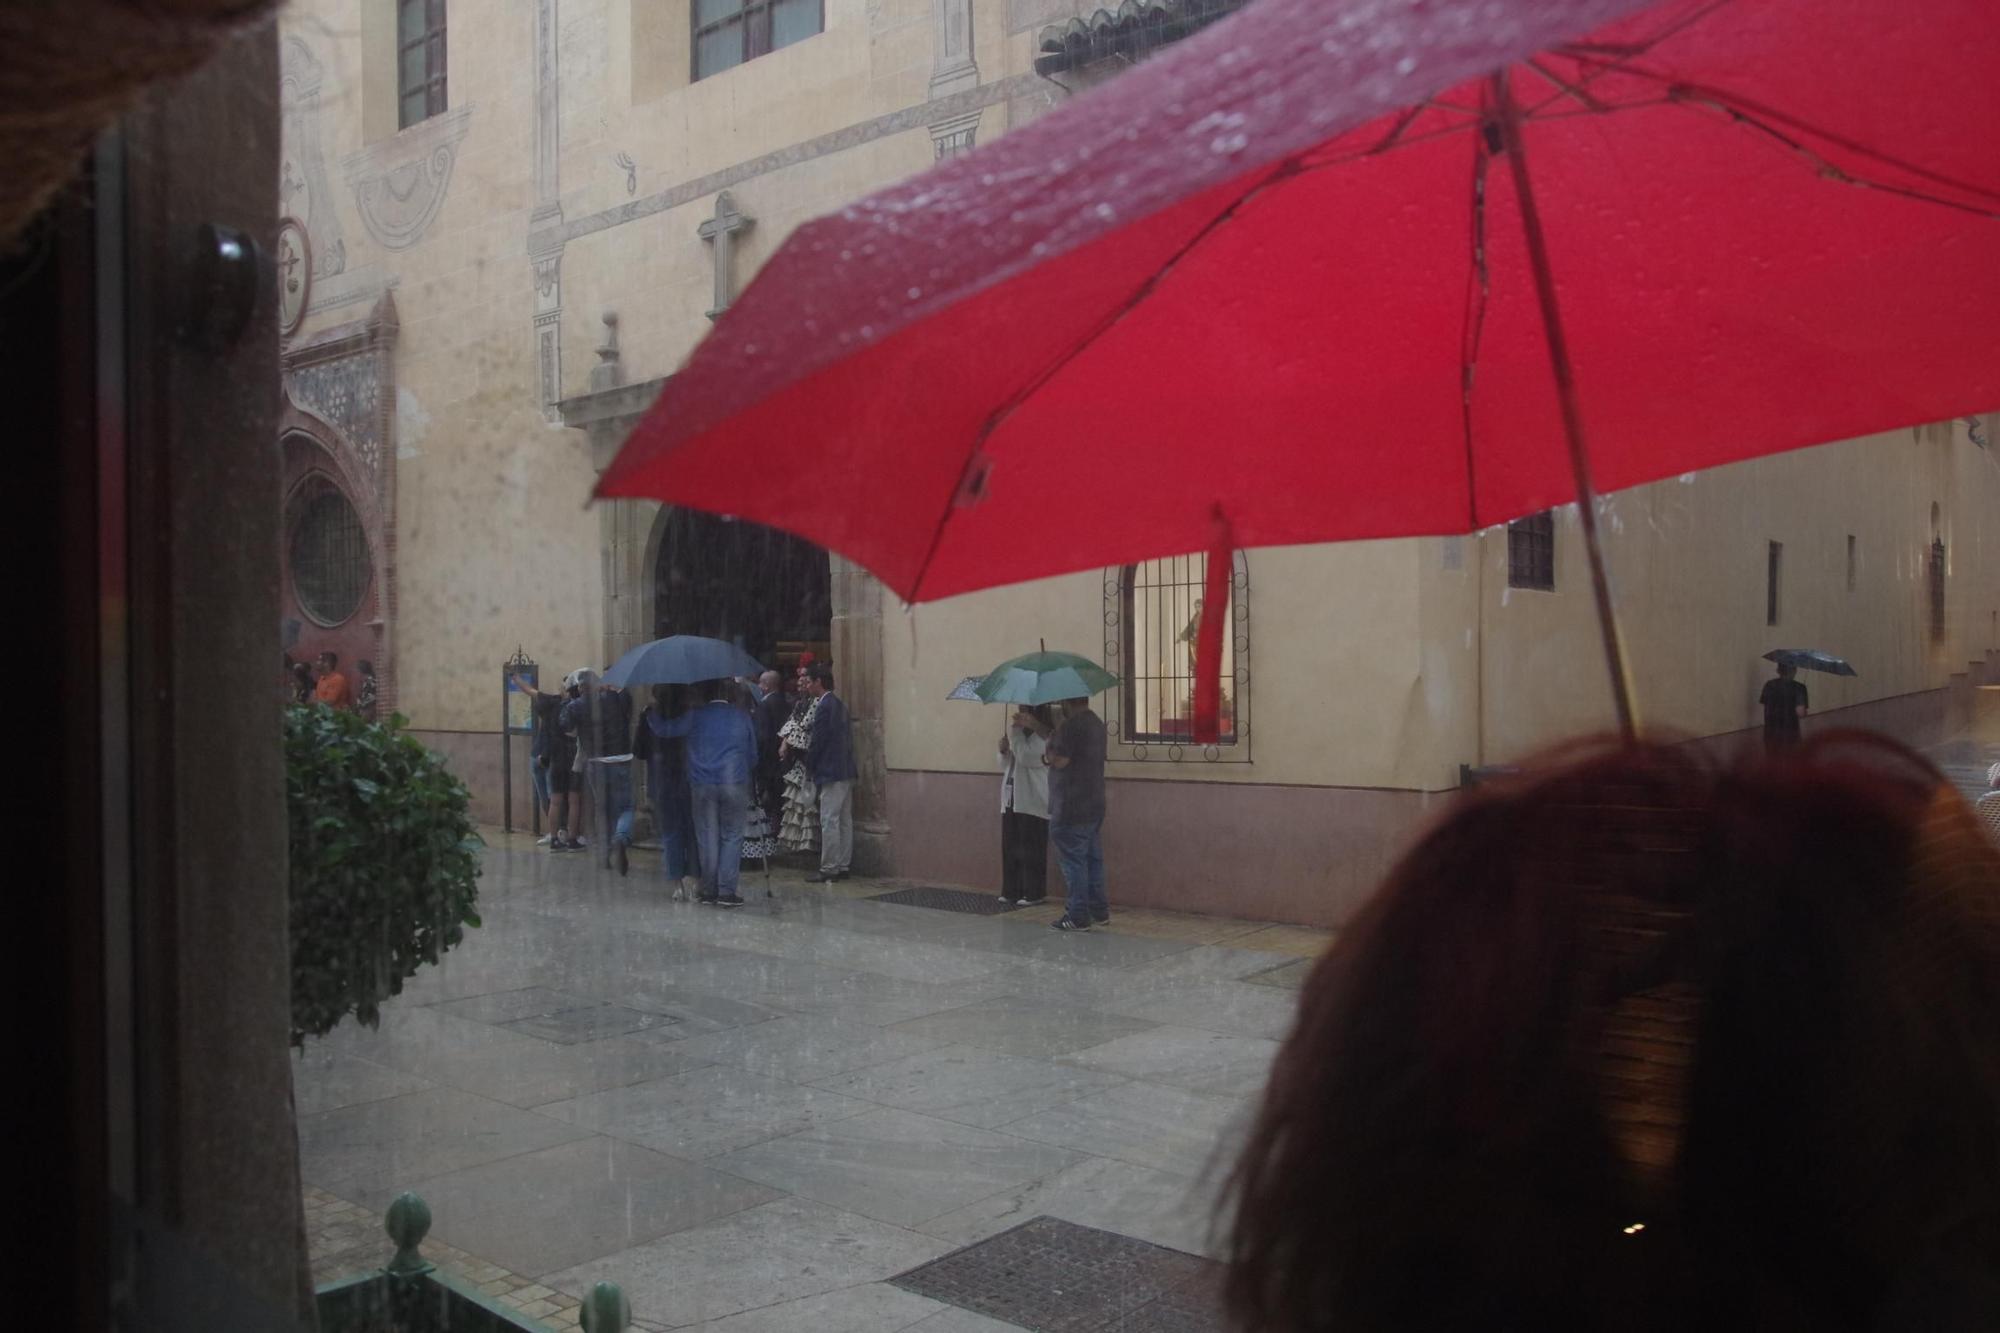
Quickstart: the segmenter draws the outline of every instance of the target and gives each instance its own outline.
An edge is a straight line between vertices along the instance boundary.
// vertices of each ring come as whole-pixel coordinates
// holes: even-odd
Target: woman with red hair
[[[1514,779],[1469,793],[1407,856],[1311,975],[1232,1183],[1227,1302],[1236,1327],[1261,1333],[1433,1329],[2000,1329],[2000,855],[1984,842],[1970,809],[1919,756],[1879,738],[1836,733],[1738,771],[1716,771],[1684,747],[1595,745],[1556,754]]]

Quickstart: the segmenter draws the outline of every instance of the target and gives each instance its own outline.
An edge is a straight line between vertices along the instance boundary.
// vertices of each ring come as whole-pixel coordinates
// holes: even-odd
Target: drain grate
[[[994,915],[1018,909],[1015,905],[1001,902],[997,894],[937,887],[913,887],[871,896],[873,901],[922,907],[964,914]]]
[[[1224,1333],[1219,1297],[1222,1266],[1210,1260],[1118,1234],[1043,1216],[890,1280],[897,1287],[1041,1333]]]

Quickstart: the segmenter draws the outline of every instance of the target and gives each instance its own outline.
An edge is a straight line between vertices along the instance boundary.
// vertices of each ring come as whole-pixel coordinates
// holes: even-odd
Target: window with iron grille
[[[447,111],[446,58],[446,0],[397,0],[399,127],[406,128]]]
[[[1555,531],[1552,511],[1545,511],[1508,523],[1508,583],[1510,587],[1552,591],[1555,584]]]
[[[1247,757],[1249,668],[1248,575],[1243,556],[1238,552],[1228,605],[1220,666],[1220,743],[1200,748],[1193,745],[1197,643],[1205,607],[1207,556],[1197,554],[1144,562],[1107,573],[1106,665],[1120,676],[1114,722],[1114,744],[1132,747],[1129,754],[1114,758],[1178,758],[1193,752],[1210,759]]]
[[[824,0],[695,0],[691,8],[692,31],[692,79],[703,79],[824,31]]]
[[[369,584],[371,570],[366,532],[352,505],[334,484],[323,477],[313,477],[296,492],[287,515],[289,565],[293,591],[303,612],[317,624],[330,627],[346,622],[359,610]]]

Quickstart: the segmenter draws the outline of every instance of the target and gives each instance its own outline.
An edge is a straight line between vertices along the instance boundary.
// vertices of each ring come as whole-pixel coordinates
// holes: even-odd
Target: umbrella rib
[[[1491,157],[1482,138],[1475,137],[1473,177],[1471,184],[1472,217],[1471,262],[1468,267],[1467,304],[1462,342],[1461,407],[1466,474],[1468,531],[1479,528],[1476,455],[1474,445],[1473,398],[1476,372],[1483,340],[1483,331],[1490,295],[1490,276],[1486,252],[1486,183]]]
[[[1626,71],[1664,87],[1667,103],[1715,110],[1733,121],[1759,131],[1803,158],[1817,173],[1846,182],[1876,188],[1986,216],[1994,215],[1988,209],[1861,176],[1835,163],[1805,143],[1800,134],[1812,136],[1847,151],[1936,184],[1987,199],[2000,208],[2000,192],[1991,187],[1961,180],[1919,165],[1720,88],[1673,79],[1662,73],[1634,66]],[[1659,103],[1645,102],[1634,106],[1651,106]],[[1632,109],[1620,105],[1611,110]]]
[[[921,600],[923,584],[940,548],[952,512],[962,505],[975,502],[980,490],[985,447],[994,433],[1016,410],[1072,362],[1154,294],[1162,284],[1194,250],[1235,217],[1255,198],[1304,169],[1297,156],[1282,160],[1205,223],[1115,307],[992,412],[976,436],[951,498],[941,513],[912,586],[912,600]]]

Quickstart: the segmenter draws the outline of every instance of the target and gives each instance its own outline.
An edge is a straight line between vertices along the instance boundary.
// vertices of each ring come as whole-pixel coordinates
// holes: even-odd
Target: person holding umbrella
[[[1796,745],[1801,737],[1800,722],[1809,712],[1809,693],[1805,686],[1796,680],[1797,666],[1788,661],[1779,661],[1776,677],[1764,683],[1759,701],[1764,713],[1763,733],[1766,750],[1775,753]]]
[[[700,861],[699,903],[733,908],[743,905],[738,888],[744,825],[751,797],[750,784],[757,757],[757,742],[751,716],[736,704],[734,681],[722,679],[706,683],[707,703],[671,719],[649,710],[644,721],[658,740],[686,739],[686,770]]]
[[[1047,705],[1024,705],[1015,712],[997,747],[1002,771],[1002,848],[1003,870],[1000,902],[1026,906],[1045,900],[1049,826],[1050,769],[1043,761],[1049,736],[1054,732]]]

